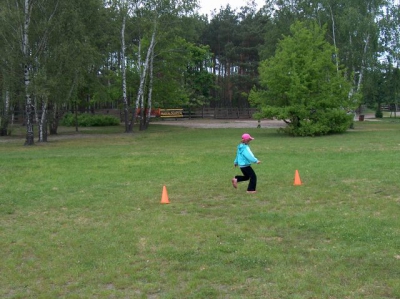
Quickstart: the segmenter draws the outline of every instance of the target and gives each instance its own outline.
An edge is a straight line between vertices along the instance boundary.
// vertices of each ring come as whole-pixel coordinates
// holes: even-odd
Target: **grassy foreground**
[[[315,138],[293,138],[278,134],[275,129],[255,129],[245,130],[256,138],[250,147],[263,164],[253,166],[258,176],[258,194],[246,195],[246,185],[242,183],[236,191],[229,182],[238,171],[233,168],[234,151],[244,129],[190,129],[153,124],[147,132],[136,132],[132,135],[114,133],[122,128],[104,128],[88,129],[77,135],[70,129],[60,129],[62,139],[50,137],[48,143],[25,148],[17,131],[15,137],[0,139],[0,298],[302,298],[400,298],[400,203],[399,176],[400,123],[384,122],[356,122],[356,128],[345,134]],[[170,205],[160,204],[163,184],[167,187]],[[303,185],[293,186],[295,170],[299,171]]]

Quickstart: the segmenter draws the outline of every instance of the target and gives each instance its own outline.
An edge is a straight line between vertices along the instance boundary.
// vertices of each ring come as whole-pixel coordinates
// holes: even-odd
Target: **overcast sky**
[[[237,9],[247,4],[247,0],[199,0],[200,6],[201,4],[200,13],[203,14],[209,14],[210,16],[210,11],[217,9],[217,13],[218,12],[221,5],[224,9],[228,3],[229,3],[232,9]],[[258,8],[260,8],[265,4],[265,0],[256,0],[256,1]],[[399,4],[400,0],[395,0],[395,4]]]
[[[242,6],[244,6],[247,4],[247,0],[200,0],[199,2],[201,6],[200,11],[201,14],[209,14],[210,16],[210,11],[213,11],[215,8],[218,12],[221,6],[224,8],[228,5],[228,2],[232,9],[238,9]],[[265,2],[265,0],[256,0],[259,9]]]

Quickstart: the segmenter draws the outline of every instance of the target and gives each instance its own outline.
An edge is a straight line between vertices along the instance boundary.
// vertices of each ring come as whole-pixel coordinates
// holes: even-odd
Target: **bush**
[[[353,121],[353,115],[347,114],[344,110],[336,109],[329,109],[322,111],[316,111],[308,118],[304,118],[299,120],[295,122],[293,121],[287,125],[289,126],[279,130],[290,135],[295,136],[318,136],[330,134],[342,133],[346,131],[352,125]]]
[[[119,119],[115,117],[106,115],[96,115],[85,113],[83,114],[79,114],[77,118],[78,124],[78,126],[82,127],[101,126],[115,126],[120,124]],[[75,126],[75,115],[72,113],[68,113],[66,114],[65,114],[61,121],[61,125],[71,127],[71,126]]]
[[[375,114],[375,118],[383,118],[383,114],[381,110],[379,109],[378,109]]]

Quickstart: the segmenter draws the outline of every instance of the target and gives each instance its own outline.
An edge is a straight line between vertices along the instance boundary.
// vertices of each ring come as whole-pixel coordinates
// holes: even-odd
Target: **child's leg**
[[[241,168],[244,175],[250,179],[249,185],[248,186],[247,191],[256,191],[257,177],[253,169],[249,166],[250,167]]]
[[[243,174],[244,175],[238,175],[234,177],[238,180],[236,181],[239,182],[246,181],[250,179],[250,176],[248,175],[246,169],[249,167],[242,167],[244,168],[240,168],[240,169]]]

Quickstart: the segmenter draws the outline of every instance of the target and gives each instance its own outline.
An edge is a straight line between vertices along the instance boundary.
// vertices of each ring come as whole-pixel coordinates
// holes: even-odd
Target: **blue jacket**
[[[250,148],[249,145],[248,145],[244,143],[240,143],[237,147],[237,152],[236,157],[234,161],[234,164],[239,166],[240,167],[244,167],[249,166],[253,163],[257,163],[258,159],[255,157]]]

